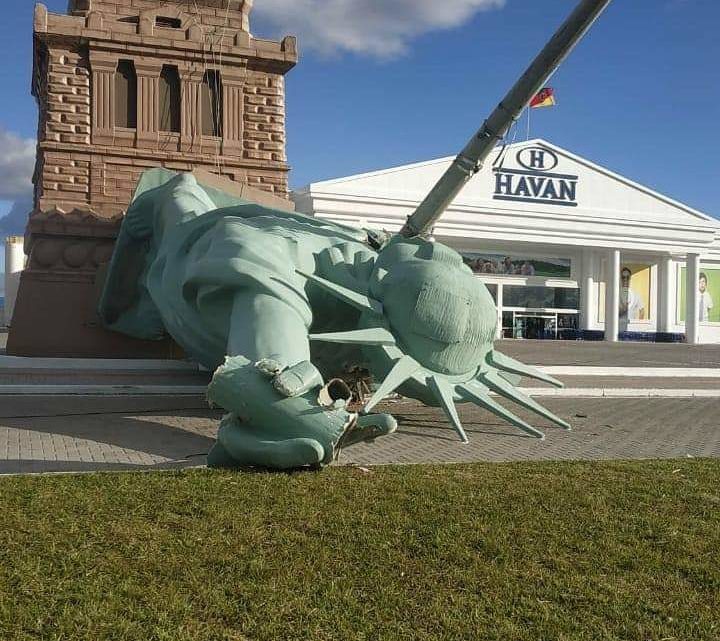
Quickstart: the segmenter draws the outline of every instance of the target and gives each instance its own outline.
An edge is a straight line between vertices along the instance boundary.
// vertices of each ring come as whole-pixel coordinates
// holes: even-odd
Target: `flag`
[[[554,91],[552,88],[546,87],[541,90],[530,102],[530,108],[536,108],[551,107],[556,105]]]

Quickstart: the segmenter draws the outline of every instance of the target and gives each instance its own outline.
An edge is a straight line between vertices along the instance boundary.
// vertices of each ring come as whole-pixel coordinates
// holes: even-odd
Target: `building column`
[[[660,258],[658,266],[658,286],[657,290],[658,306],[658,318],[657,331],[660,333],[671,333],[675,323],[674,314],[674,305],[673,268],[673,260],[671,256],[664,256]]]
[[[619,250],[612,250],[608,252],[607,259],[606,287],[605,294],[605,341],[612,342],[618,342],[619,326],[620,279],[621,259]]]
[[[700,255],[695,253],[688,253],[687,257],[686,282],[686,342],[689,344],[697,344],[699,341],[699,292],[698,286],[700,271]]]
[[[137,78],[138,98],[137,109],[137,125],[138,147],[154,148],[158,145],[159,123],[159,78],[162,66],[159,62],[147,60],[135,60],[135,67]]]
[[[496,339],[503,339],[503,285],[498,283],[497,288],[497,298],[496,302],[497,316],[497,320]]]
[[[23,237],[17,236],[8,236],[5,241],[5,272],[4,276],[5,282],[4,325],[10,326],[20,281],[20,275],[25,266],[24,241]]]
[[[595,264],[596,266],[595,254],[590,250],[585,250],[582,254],[582,272],[580,280],[580,330],[590,330],[596,313],[595,288]]]

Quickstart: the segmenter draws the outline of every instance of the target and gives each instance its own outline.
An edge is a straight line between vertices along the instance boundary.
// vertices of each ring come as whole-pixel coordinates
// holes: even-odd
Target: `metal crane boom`
[[[483,163],[498,141],[502,139],[509,128],[528,104],[612,0],[582,0],[579,4],[484,123],[480,129],[471,139],[407,221],[400,233],[407,237],[421,236],[429,232],[468,181],[481,169]]]

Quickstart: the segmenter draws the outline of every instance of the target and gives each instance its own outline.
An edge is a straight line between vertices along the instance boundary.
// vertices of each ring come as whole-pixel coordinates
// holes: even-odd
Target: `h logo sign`
[[[518,165],[523,168],[495,168],[495,187],[494,200],[499,200],[570,207],[577,207],[577,191],[579,176],[562,173],[552,173],[559,163],[559,156],[553,150],[540,146],[528,146],[518,151],[516,157]]]
[[[530,149],[529,152],[530,159],[529,163],[531,168],[536,169],[543,170],[545,167],[545,151],[541,149]]]
[[[537,146],[532,146],[520,150],[517,155],[517,161],[522,167],[529,171],[548,172],[553,170],[559,164],[559,159],[555,153],[550,150]]]

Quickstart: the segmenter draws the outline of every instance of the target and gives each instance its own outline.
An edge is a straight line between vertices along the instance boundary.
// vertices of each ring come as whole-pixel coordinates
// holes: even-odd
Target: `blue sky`
[[[313,181],[453,154],[460,148],[575,4],[575,0],[386,0],[374,3],[363,0],[255,0],[252,28],[257,36],[276,36],[289,31],[299,34],[302,60],[287,78],[288,148],[294,188]],[[533,112],[533,137],[541,137],[712,215],[720,216],[719,175],[720,121],[720,3],[716,0],[616,0],[554,77],[559,106]],[[21,139],[35,137],[36,108],[30,95],[32,4],[31,0],[5,0],[0,36],[2,102],[0,110],[0,156]],[[67,0],[48,0],[50,10],[63,12]],[[0,216],[8,209],[7,201],[0,202]],[[0,167],[0,196],[11,197],[3,189]]]

